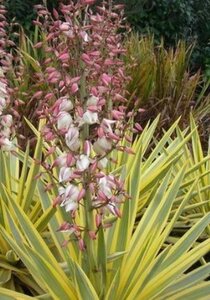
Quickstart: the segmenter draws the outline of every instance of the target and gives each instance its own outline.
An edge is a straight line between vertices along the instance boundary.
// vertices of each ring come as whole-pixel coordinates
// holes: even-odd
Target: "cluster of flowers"
[[[11,140],[11,137],[13,125],[13,120],[12,115],[7,113],[7,109],[9,105],[10,101],[8,83],[5,74],[9,68],[12,57],[12,55],[5,50],[8,45],[10,46],[13,43],[7,38],[7,34],[5,28],[9,24],[7,24],[5,15],[6,11],[2,0],[0,3],[0,66],[1,64],[0,71],[0,148],[4,150],[9,151],[13,149],[13,144]]]
[[[75,4],[72,0],[69,5],[60,5],[61,17],[55,9],[52,17],[44,6],[36,5],[39,17],[35,24],[42,27],[46,33],[45,41],[37,43],[34,47],[44,49],[48,55],[43,64],[44,71],[39,76],[40,80],[45,82],[50,88],[50,92],[37,91],[35,98],[42,98],[42,108],[38,112],[39,116],[47,119],[47,124],[43,130],[43,135],[47,141],[52,143],[52,152],[59,143],[64,153],[56,159],[51,167],[59,167],[59,194],[54,203],[65,207],[65,210],[71,214],[73,220],[71,224],[67,223],[61,225],[60,230],[74,232],[79,238],[81,245],[80,227],[74,223],[74,218],[80,204],[85,205],[87,198],[91,198],[91,205],[90,209],[95,210],[95,224],[96,232],[99,226],[104,226],[103,217],[107,211],[120,218],[119,206],[128,196],[124,189],[124,182],[118,177],[106,173],[106,167],[110,157],[110,153],[115,149],[132,153],[131,149],[120,144],[124,137],[130,142],[130,137],[125,135],[130,125],[128,121],[134,112],[127,113],[125,85],[129,79],[125,74],[123,58],[125,50],[122,46],[122,35],[116,32],[122,27],[122,6],[116,4],[111,11],[104,2],[103,7],[97,7],[95,13],[86,5],[95,1],[79,1]],[[95,238],[93,228],[89,228],[92,238]]]

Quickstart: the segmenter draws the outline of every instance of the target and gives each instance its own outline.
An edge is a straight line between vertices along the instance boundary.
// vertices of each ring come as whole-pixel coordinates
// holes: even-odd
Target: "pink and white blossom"
[[[98,138],[96,142],[93,144],[93,148],[96,153],[102,155],[106,153],[107,151],[111,150],[112,146],[112,145],[111,141],[104,137],[100,137],[102,138]]]
[[[107,176],[105,176],[99,180],[99,190],[103,192],[108,199],[112,197],[113,193],[112,192],[110,183]]]
[[[57,126],[58,130],[63,130],[67,131],[72,123],[72,118],[70,114],[64,111],[62,111],[58,114],[57,121]]]
[[[0,120],[2,126],[7,127],[11,127],[13,123],[13,119],[11,115],[7,114],[7,115],[2,116]]]
[[[73,109],[73,105],[70,99],[69,99],[65,97],[62,97],[58,100],[60,100],[59,109],[59,111],[65,111],[67,112]]]
[[[76,168],[80,171],[84,171],[88,168],[90,164],[90,160],[88,156],[83,154],[79,156],[79,158],[76,163]]]
[[[61,207],[62,206],[64,206],[66,211],[75,211],[78,207],[78,201],[77,201],[80,191],[78,187],[72,184],[69,184],[66,189],[60,189],[60,194],[62,197]]]
[[[15,149],[15,147],[13,143],[7,138],[0,138],[0,146],[2,150],[7,151],[11,151]]]
[[[74,127],[70,127],[68,131],[65,136],[65,140],[68,147],[71,151],[77,151],[79,149],[80,145],[79,132],[78,128]]]
[[[108,160],[105,156],[104,158],[99,160],[97,165],[99,169],[103,170],[104,169],[107,167]]]
[[[98,121],[98,114],[94,112],[92,112],[89,110],[87,110],[83,115],[82,119],[83,123],[91,125],[89,124],[93,124],[98,123],[99,119]]]
[[[59,176],[59,182],[64,182],[69,180],[73,173],[72,169],[68,167],[63,167],[60,169]]]

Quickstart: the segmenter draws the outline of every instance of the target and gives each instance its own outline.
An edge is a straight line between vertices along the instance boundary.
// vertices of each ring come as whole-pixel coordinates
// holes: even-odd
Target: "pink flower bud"
[[[110,66],[115,65],[115,61],[111,59],[107,58],[106,60],[105,58],[104,64]]]
[[[135,127],[138,131],[142,131],[143,129],[139,123],[135,123]]]
[[[88,106],[88,110],[92,112],[98,112],[98,107],[93,105],[89,105],[91,106]]]
[[[102,220],[102,216],[100,214],[96,214],[95,221],[97,229],[101,224]]]
[[[86,192],[85,189],[81,189],[78,195],[77,199],[78,203],[82,198],[84,198]]]
[[[103,73],[101,77],[102,82],[107,86],[111,83],[112,79],[112,77],[105,73]]]
[[[113,118],[117,120],[119,120],[123,118],[124,118],[125,115],[126,114],[117,110],[113,110],[112,113]]]
[[[85,53],[84,52],[81,56],[82,60],[86,63],[88,64],[92,61],[91,60],[90,56]]]
[[[70,28],[70,24],[66,22],[65,22],[61,24],[59,28],[61,31],[68,31]]]
[[[119,208],[115,206],[114,209],[115,215],[120,218],[122,217],[122,215],[119,209],[117,209]]]
[[[79,248],[81,251],[85,251],[86,249],[86,247],[83,239],[81,238],[80,237],[78,244],[79,244]]]
[[[91,39],[90,40],[89,36],[86,31],[80,31],[80,35],[82,38],[84,42],[89,42]]]
[[[44,45],[43,44],[42,42],[39,42],[35,44],[34,47],[35,48],[40,48]]]
[[[60,55],[59,56],[58,58],[63,62],[67,62],[69,59],[69,54],[68,53],[64,53]]]
[[[53,9],[53,14],[55,18],[55,19],[59,19],[59,15],[56,9],[54,7]]]
[[[77,83],[73,83],[71,87],[71,91],[73,95],[74,94],[79,90],[78,85]]]
[[[44,98],[45,100],[49,100],[53,98],[54,96],[54,94],[52,93],[48,93]]]
[[[43,94],[43,91],[37,91],[33,96],[33,98],[38,99],[40,99]]]
[[[89,237],[93,240],[96,240],[96,235],[95,231],[89,231],[88,233]]]
[[[55,35],[53,31],[51,34],[50,32],[47,36],[46,40],[49,41],[53,39],[54,39]],[[51,51],[53,49],[50,49],[50,53]]]
[[[75,162],[75,160],[72,154],[71,153],[67,153],[66,158],[66,163],[67,167],[68,167],[72,166]]]
[[[102,200],[106,202],[107,201],[107,197],[106,196],[103,192],[99,190],[98,193],[98,197]]]
[[[45,140],[48,141],[52,141],[54,138],[54,134],[51,132],[47,132],[49,133],[44,134]]]
[[[91,164],[90,169],[91,173],[94,173],[96,171],[97,167],[97,161],[95,161]]]
[[[45,157],[47,157],[55,152],[56,148],[53,146],[49,148],[47,152]]]
[[[82,4],[89,5],[94,4],[96,0],[82,0]]]
[[[77,108],[76,109],[79,116],[80,117],[82,118],[83,116],[83,108],[81,106],[77,106]]]
[[[61,204],[62,200],[63,199],[59,196],[57,196],[53,201],[53,207],[57,207],[56,206]]]
[[[107,136],[111,139],[117,141],[121,140],[120,139],[120,137],[113,133],[109,132],[108,134],[107,132]]]
[[[124,150],[126,152],[130,154],[133,154],[134,156],[135,152],[129,147],[125,147]]]
[[[96,87],[91,87],[91,94],[95,96],[96,98],[98,96],[98,92]]]
[[[38,26],[42,26],[42,23],[36,20],[35,21],[34,19],[33,24]]]
[[[90,141],[86,140],[84,143],[84,150],[85,156],[86,154],[89,158],[91,150],[91,146],[92,146]]]
[[[102,173],[98,173],[94,176],[98,179],[103,178],[105,175]]]
[[[132,143],[132,137],[131,137],[127,135],[125,135],[125,139],[130,143]]]
[[[97,130],[98,137],[100,138],[104,137],[105,134],[102,128],[100,126]]]
[[[123,102],[127,102],[127,99],[126,99],[122,96],[119,94],[115,94],[114,96],[114,100],[117,101]]]
[[[133,112],[128,112],[127,114],[127,118],[128,116],[129,118],[133,116]]]

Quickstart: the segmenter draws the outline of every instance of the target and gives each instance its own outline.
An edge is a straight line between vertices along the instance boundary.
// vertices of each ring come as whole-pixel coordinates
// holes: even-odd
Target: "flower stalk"
[[[119,30],[122,26],[123,17],[122,7],[109,5],[105,2],[93,11],[90,6],[95,1],[69,1],[68,4],[60,4],[60,11],[49,12],[45,6],[37,5],[38,20],[34,22],[42,31],[43,40],[36,43],[35,49],[42,48],[44,55],[43,61],[38,62],[40,67],[33,78],[36,91],[30,101],[36,100],[36,108],[33,113],[39,118],[45,119],[45,124],[42,130],[42,136],[50,146],[49,154],[57,155],[51,165],[42,162],[42,165],[51,176],[55,176],[56,172],[53,168],[58,168],[58,194],[52,205],[60,205],[69,215],[69,222],[60,225],[59,230],[69,233],[69,239],[66,243],[76,239],[79,248],[85,257],[84,268],[95,286],[99,286],[100,280],[100,268],[98,261],[98,239],[99,231],[107,229],[108,225],[106,219],[113,215],[116,219],[121,217],[121,206],[128,196],[119,175],[110,174],[107,167],[110,162],[112,151],[123,151],[130,152],[132,151],[121,144],[132,125],[130,121],[134,115],[135,111],[128,112],[126,106],[128,94],[125,87],[129,79],[126,75],[123,58],[125,51],[122,45],[122,35]],[[50,191],[51,185],[46,187],[46,191]]]

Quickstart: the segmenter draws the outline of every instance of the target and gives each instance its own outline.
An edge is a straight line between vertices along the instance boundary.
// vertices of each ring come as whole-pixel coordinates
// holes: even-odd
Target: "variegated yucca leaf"
[[[61,247],[64,240],[68,238],[68,234],[56,231],[64,221],[69,221],[69,215],[60,208],[53,208],[52,203],[57,194],[56,177],[58,173],[55,168],[53,180],[49,175],[45,174],[40,178],[36,176],[39,172],[43,172],[41,165],[36,163],[40,158],[41,153],[45,153],[48,145],[42,142],[39,132],[30,124],[31,128],[37,136],[37,145],[33,159],[29,155],[18,150],[15,156],[1,152],[1,178],[0,197],[1,221],[0,230],[1,248],[0,269],[6,271],[1,276],[8,279],[0,290],[0,296],[10,299],[16,299],[25,292],[21,286],[26,285],[28,293],[35,299],[107,299],[146,299],[191,299],[208,299],[210,287],[209,283],[204,281],[210,274],[210,265],[203,259],[210,249],[208,236],[201,243],[199,239],[210,223],[210,215],[207,210],[191,224],[191,228],[186,228],[183,235],[179,238],[171,235],[195,203],[193,199],[207,192],[206,180],[201,182],[205,176],[206,171],[201,167],[208,162],[208,157],[202,156],[191,164],[188,146],[194,138],[195,143],[196,128],[192,124],[190,133],[179,131],[177,122],[165,133],[160,141],[154,140],[154,133],[158,120],[145,128],[140,137],[135,140],[132,146],[136,156],[113,153],[113,157],[117,159],[117,166],[110,162],[109,172],[119,173],[125,181],[127,190],[132,198],[122,205],[122,218],[117,220],[111,216],[107,216],[106,222],[113,222],[112,228],[99,231],[98,238],[93,244],[95,256],[95,268],[91,270],[87,269],[88,259],[88,253],[79,251],[76,243],[73,239],[66,247]],[[81,212],[77,217],[79,222],[84,222],[84,215],[81,207]],[[50,191],[46,190],[46,183],[54,183],[53,187]],[[189,269],[200,260],[204,264],[199,267]],[[52,155],[45,160],[50,164],[56,158]],[[196,208],[202,208],[205,204],[203,199]],[[21,283],[20,287],[14,284],[16,277]],[[12,281],[10,276],[8,270],[13,277]]]

